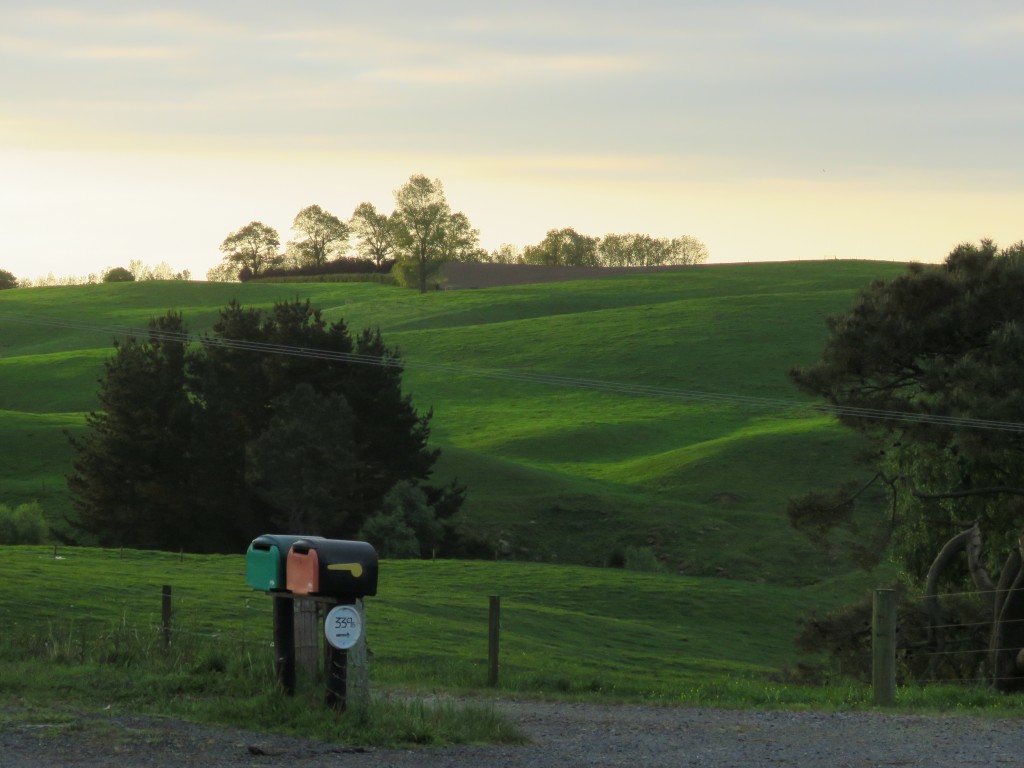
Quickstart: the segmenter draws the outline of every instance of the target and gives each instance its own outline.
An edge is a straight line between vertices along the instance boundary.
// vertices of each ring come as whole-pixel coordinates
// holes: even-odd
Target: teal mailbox
[[[290,547],[297,541],[314,541],[320,538],[315,536],[267,534],[258,537],[251,542],[246,554],[246,585],[254,589],[267,592],[276,591],[286,591],[287,578],[286,573],[287,558]]]

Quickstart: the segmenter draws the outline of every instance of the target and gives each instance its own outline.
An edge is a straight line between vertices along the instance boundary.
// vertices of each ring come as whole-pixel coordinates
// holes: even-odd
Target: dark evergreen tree
[[[454,484],[445,490],[425,485],[439,452],[428,448],[430,413],[420,416],[401,387],[402,366],[398,354],[385,345],[378,331],[363,331],[354,344],[343,322],[328,325],[307,300],[278,303],[269,312],[228,304],[208,337],[187,352],[183,341],[155,337],[144,343],[131,339],[118,347],[101,383],[101,410],[89,416],[89,433],[72,441],[79,455],[71,485],[85,526],[103,542],[202,551],[236,551],[255,536],[270,530],[352,537],[397,482],[405,480],[421,486],[441,518],[450,518],[461,503],[464,489]],[[181,325],[181,317],[173,314],[153,326]],[[136,525],[143,514],[151,521]]]
[[[350,406],[357,417],[354,430],[356,462],[352,488],[354,519],[361,522],[378,509],[386,493],[400,480],[425,481],[428,477],[440,451],[428,449],[430,412],[422,416],[417,413],[408,395],[404,395],[401,388],[402,366],[398,353],[386,347],[378,330],[367,329],[358,335],[355,346],[355,354],[380,363],[372,365],[359,364],[349,366],[345,389]]]
[[[173,312],[149,323],[150,335],[145,341],[131,336],[123,342],[115,342],[115,354],[105,365],[99,392],[100,409],[86,417],[87,433],[69,437],[77,455],[68,479],[80,527],[94,534],[102,545],[148,548],[196,549],[197,525],[189,499],[190,490],[193,405],[185,385],[185,344],[181,337],[185,330],[181,315]]]
[[[274,413],[266,429],[247,446],[246,479],[251,489],[271,506],[270,524],[272,529],[298,533],[313,532],[332,537],[351,531],[350,514],[350,485],[354,465],[353,446],[353,415],[342,395],[319,396],[308,383],[300,383],[293,391],[272,403]]]

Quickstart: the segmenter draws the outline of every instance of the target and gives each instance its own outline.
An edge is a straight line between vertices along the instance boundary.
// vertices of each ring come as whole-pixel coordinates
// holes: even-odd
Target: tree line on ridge
[[[354,258],[381,272],[391,269],[400,283],[425,290],[441,265],[447,262],[483,262],[558,266],[619,267],[700,264],[708,259],[708,248],[697,238],[686,235],[672,239],[636,233],[609,234],[602,238],[582,234],[571,228],[551,229],[539,243],[520,249],[509,243],[489,252],[479,245],[479,234],[462,211],[453,212],[446,198],[441,180],[416,174],[394,193],[395,207],[390,214],[378,210],[371,202],[360,203],[346,221],[316,205],[305,206],[294,218],[292,228],[296,238],[283,245],[277,229],[255,220],[231,233],[221,242],[222,262],[206,274],[209,280],[249,279],[264,276],[276,269],[320,268],[349,259],[354,249]]]

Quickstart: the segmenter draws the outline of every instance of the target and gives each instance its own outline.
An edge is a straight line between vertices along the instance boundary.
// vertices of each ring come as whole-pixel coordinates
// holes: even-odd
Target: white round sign
[[[358,641],[362,633],[362,620],[359,612],[353,605],[338,605],[331,609],[326,616],[325,625],[325,635],[331,646],[340,650],[347,650],[353,647]]]

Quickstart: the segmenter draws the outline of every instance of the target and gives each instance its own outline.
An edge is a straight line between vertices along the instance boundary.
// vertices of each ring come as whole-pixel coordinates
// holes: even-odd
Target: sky
[[[698,237],[708,246],[711,263],[836,258],[939,262],[957,243],[990,238],[1006,246],[1024,237],[1024,7],[1015,2],[873,2],[692,0],[466,2],[227,1],[0,0],[0,267],[22,278],[86,274],[139,259],[202,275],[223,258],[218,246],[229,233],[256,219],[277,228],[286,242],[295,213],[314,203],[346,220],[362,200],[390,212],[395,190],[418,172],[442,180],[451,207],[467,214],[486,248],[537,243],[549,229],[569,227],[596,237],[615,231]]]

